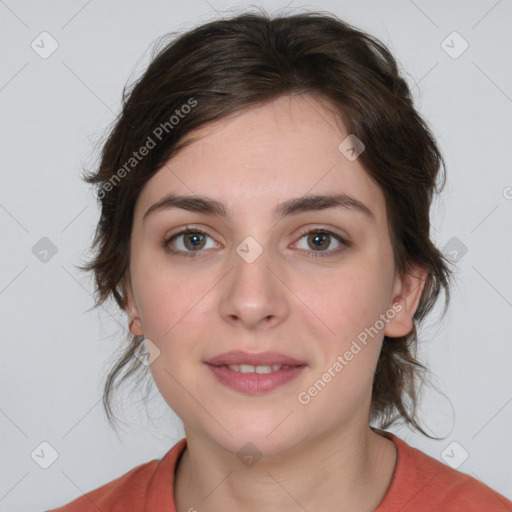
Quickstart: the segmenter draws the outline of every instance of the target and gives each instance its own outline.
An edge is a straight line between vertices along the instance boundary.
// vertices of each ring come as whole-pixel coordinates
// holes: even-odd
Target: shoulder
[[[145,510],[145,506],[153,500],[162,498],[163,493],[172,496],[173,471],[178,458],[186,444],[183,438],[167,452],[162,459],[154,459],[130,470],[121,476],[101,486],[78,497],[72,501],[58,508],[45,511],[48,512],[97,512],[101,510],[105,512],[127,510]]]
[[[508,512],[512,511],[512,502],[472,476],[456,470],[421,451],[412,447],[402,440],[391,434],[386,433],[386,437],[390,438],[395,444],[398,452],[398,457],[394,475],[387,493],[376,512],[386,512],[399,509],[403,512],[420,512],[434,510],[440,510],[454,512]]]
[[[85,512],[103,510],[111,510],[114,505],[133,505],[134,498],[140,500],[141,493],[144,494],[150,480],[155,471],[159,461],[156,459],[136,467],[119,477],[97,488],[82,495],[65,505],[46,512]]]

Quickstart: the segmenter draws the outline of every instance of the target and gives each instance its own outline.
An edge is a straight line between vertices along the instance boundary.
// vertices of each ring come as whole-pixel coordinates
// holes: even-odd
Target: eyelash
[[[343,247],[329,251],[307,251],[311,257],[328,257],[338,253],[351,246],[351,244],[339,235],[327,229],[317,228],[306,228],[300,232],[299,240],[306,235],[314,233],[315,234],[326,234],[334,238],[341,243]],[[176,238],[182,235],[189,234],[201,234],[212,238],[208,234],[203,231],[186,226],[186,229],[174,234],[171,236],[163,239],[160,244],[164,248],[166,248],[174,255],[186,257],[197,257],[199,252],[200,254],[204,250],[192,251],[185,251],[169,249],[170,243]]]

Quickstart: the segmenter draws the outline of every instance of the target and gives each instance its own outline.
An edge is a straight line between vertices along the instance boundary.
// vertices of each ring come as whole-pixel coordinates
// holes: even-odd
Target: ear
[[[143,335],[143,331],[138,308],[135,301],[129,273],[128,272],[126,277],[123,283],[123,288],[125,292],[126,296],[126,303],[125,310],[128,315],[128,323],[130,332],[133,334],[138,336]]]
[[[413,318],[419,303],[428,275],[428,267],[417,265],[405,277],[396,276],[393,291],[393,308],[397,313],[387,324],[384,334],[389,337],[398,337],[405,336],[411,332],[413,328]]]

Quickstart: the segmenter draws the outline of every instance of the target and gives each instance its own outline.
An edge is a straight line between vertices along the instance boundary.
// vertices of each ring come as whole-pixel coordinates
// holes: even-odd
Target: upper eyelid
[[[305,227],[299,229],[299,234],[301,234],[316,230],[321,231],[326,231],[331,232],[338,235],[342,237],[347,237],[347,235],[337,232],[336,230],[341,228],[336,228],[325,225],[312,223],[314,225],[309,225]],[[192,224],[188,224],[183,227],[177,229],[179,230],[168,237],[173,236],[181,234],[188,232],[200,232],[208,235],[214,238],[208,231],[209,228],[205,228],[196,226]]]

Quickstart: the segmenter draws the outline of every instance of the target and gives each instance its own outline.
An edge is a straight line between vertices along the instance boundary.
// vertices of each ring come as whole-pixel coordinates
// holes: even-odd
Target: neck
[[[180,459],[175,476],[175,499],[177,512],[211,512],[221,510],[243,510],[249,512],[265,510],[270,512],[302,508],[311,512],[330,510],[358,512],[374,511],[382,500],[391,482],[396,462],[396,447],[392,441],[367,429],[357,429],[342,434],[338,432],[305,442],[295,449],[283,455],[262,457],[253,465],[243,465],[236,454],[226,451],[205,437],[187,433],[187,447]]]

